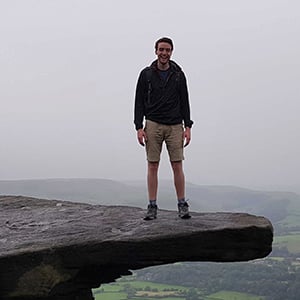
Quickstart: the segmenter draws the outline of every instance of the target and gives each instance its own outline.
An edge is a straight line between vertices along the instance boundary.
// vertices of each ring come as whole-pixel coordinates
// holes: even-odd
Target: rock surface
[[[222,262],[245,261],[265,257],[272,251],[273,225],[265,218],[242,213],[192,213],[193,217],[187,220],[181,220],[175,211],[159,211],[158,219],[151,221],[143,221],[145,211],[139,208],[122,206],[101,206],[53,200],[46,200],[17,196],[0,196],[0,299],[68,299],[86,300],[93,299],[91,289],[97,287],[102,283],[111,282],[122,275],[129,274],[131,270],[157,265],[182,261],[215,261]]]

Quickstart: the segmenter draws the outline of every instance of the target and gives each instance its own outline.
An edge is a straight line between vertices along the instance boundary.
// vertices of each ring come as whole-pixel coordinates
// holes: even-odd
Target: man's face
[[[160,64],[164,65],[168,63],[171,57],[172,53],[172,49],[170,44],[165,42],[159,42],[158,45],[157,49],[155,52],[155,53],[157,56],[158,60]]]

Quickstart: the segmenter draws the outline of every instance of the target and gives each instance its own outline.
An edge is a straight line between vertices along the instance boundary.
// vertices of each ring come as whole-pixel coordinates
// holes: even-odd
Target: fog
[[[155,60],[154,41],[163,36],[172,37],[175,47],[172,58],[183,68],[188,80],[192,117],[194,124],[191,143],[185,150],[184,168],[187,181],[199,184],[225,184],[249,187],[299,187],[300,119],[300,83],[300,2],[295,0],[211,1],[154,1],[148,2],[133,0],[124,1],[60,0],[0,0],[0,102],[0,180],[50,178],[105,178],[119,180],[144,180],[146,175],[145,150],[137,142],[133,121],[133,105],[136,81],[140,70]],[[167,155],[164,148],[159,176],[164,180],[172,177]]]

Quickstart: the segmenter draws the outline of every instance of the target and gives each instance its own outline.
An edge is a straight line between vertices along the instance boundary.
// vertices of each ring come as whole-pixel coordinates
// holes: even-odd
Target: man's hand
[[[145,146],[145,142],[147,141],[147,137],[145,131],[143,129],[139,129],[137,132],[137,138],[140,145]]]
[[[188,146],[191,140],[191,128],[187,127],[186,127],[183,134],[184,134],[184,138],[185,142],[184,147]]]

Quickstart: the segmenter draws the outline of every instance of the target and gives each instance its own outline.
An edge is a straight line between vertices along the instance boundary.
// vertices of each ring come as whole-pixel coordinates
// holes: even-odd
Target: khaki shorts
[[[165,141],[171,163],[173,161],[181,161],[184,159],[183,152],[184,135],[183,134],[184,129],[182,124],[168,125],[160,124],[146,119],[145,131],[147,138],[146,144],[146,148],[147,160],[150,162],[159,162],[162,149],[162,145],[164,141]]]

